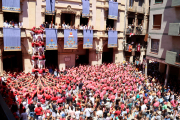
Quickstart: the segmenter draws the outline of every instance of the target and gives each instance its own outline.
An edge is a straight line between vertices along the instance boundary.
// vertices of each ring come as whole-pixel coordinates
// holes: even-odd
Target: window
[[[89,19],[90,18],[83,18],[81,14],[80,21],[80,25],[84,25],[82,26],[88,25]],[[90,26],[90,25],[89,24],[89,26]]]
[[[55,24],[55,15],[45,15],[45,22],[48,22],[48,24],[51,24],[52,19],[53,20],[53,24]]]
[[[151,39],[151,52],[158,53],[159,49],[159,40],[157,39]]]
[[[64,24],[71,26],[75,25],[75,14],[62,13],[61,16],[61,25]]]
[[[155,4],[163,3],[163,0],[155,0]]]
[[[106,28],[112,29],[114,26],[114,20],[110,19],[107,19],[106,22]]]
[[[160,15],[153,15],[153,29],[161,29],[161,24],[162,14]]]

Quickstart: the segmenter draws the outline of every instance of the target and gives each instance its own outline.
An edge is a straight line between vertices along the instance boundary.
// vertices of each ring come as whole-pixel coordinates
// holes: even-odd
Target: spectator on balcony
[[[63,28],[61,26],[61,24],[59,24],[58,29],[59,29]]]
[[[40,25],[45,28],[46,26],[45,22],[43,22],[43,24]]]
[[[46,22],[46,28],[49,28],[49,24],[50,23]]]
[[[87,29],[87,28],[86,24],[83,28],[83,29]]]
[[[13,28],[13,25],[11,21],[10,20],[8,27],[9,28]]]
[[[8,28],[8,23],[6,19],[4,23],[3,22],[3,27]]]
[[[83,29],[83,24],[81,24],[80,29]]]
[[[23,22],[20,21],[19,24],[19,28],[23,28]]]
[[[54,28],[57,29],[58,29],[58,26],[56,22]]]
[[[51,25],[50,23],[49,28],[54,28],[55,27],[52,21],[51,20]]]
[[[75,28],[78,29],[79,29],[79,25]]]
[[[14,27],[14,28],[18,28],[18,26],[17,22],[15,22]]]
[[[69,22],[66,26],[66,29],[70,29]]]
[[[65,22],[63,22],[62,27],[64,30],[66,27],[66,26]]]

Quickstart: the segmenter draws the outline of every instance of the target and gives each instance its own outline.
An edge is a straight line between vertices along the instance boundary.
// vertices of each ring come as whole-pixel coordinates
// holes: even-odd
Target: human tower
[[[45,73],[45,56],[44,49],[45,43],[43,39],[44,29],[41,25],[40,28],[33,27],[31,30],[31,35],[33,39],[32,44],[32,66],[33,64],[32,70],[32,74],[36,76],[36,77],[41,76]]]

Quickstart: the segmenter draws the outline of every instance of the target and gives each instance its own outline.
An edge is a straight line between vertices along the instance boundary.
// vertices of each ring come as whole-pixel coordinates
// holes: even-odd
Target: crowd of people
[[[18,24],[18,22],[14,22],[14,20],[9,21],[9,23],[6,19],[4,23],[3,22],[3,27],[6,28],[23,28],[23,22],[19,22]]]
[[[77,27],[74,25],[70,25],[68,22],[67,25],[64,21],[62,25],[60,23],[59,26],[56,22],[55,25],[51,20],[51,23],[46,22],[45,24],[45,22],[42,24],[41,25],[42,27],[47,28],[63,29],[82,29],[80,30],[86,29],[93,30],[94,28],[95,27],[88,25],[90,26],[86,25],[82,25],[84,24],[78,25]]]
[[[29,119],[48,120],[109,120],[180,120],[180,95],[176,88],[170,89],[170,86],[165,86],[159,82],[158,78],[147,77],[141,72],[137,71],[135,65],[127,62],[123,64],[111,64],[96,66],[80,66],[66,70],[66,74],[60,73],[54,74],[46,73],[44,77],[36,78],[29,73],[16,73],[12,74],[7,72],[4,72],[1,78],[1,93],[16,119],[21,119],[25,120]]]

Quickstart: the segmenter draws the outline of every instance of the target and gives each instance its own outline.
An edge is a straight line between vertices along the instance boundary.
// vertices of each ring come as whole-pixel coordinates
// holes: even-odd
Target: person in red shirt
[[[119,106],[115,112],[115,115],[116,117],[120,115],[121,113]]]
[[[42,115],[43,110],[40,104],[37,104],[37,107],[35,109],[36,119],[38,119],[38,117]]]

